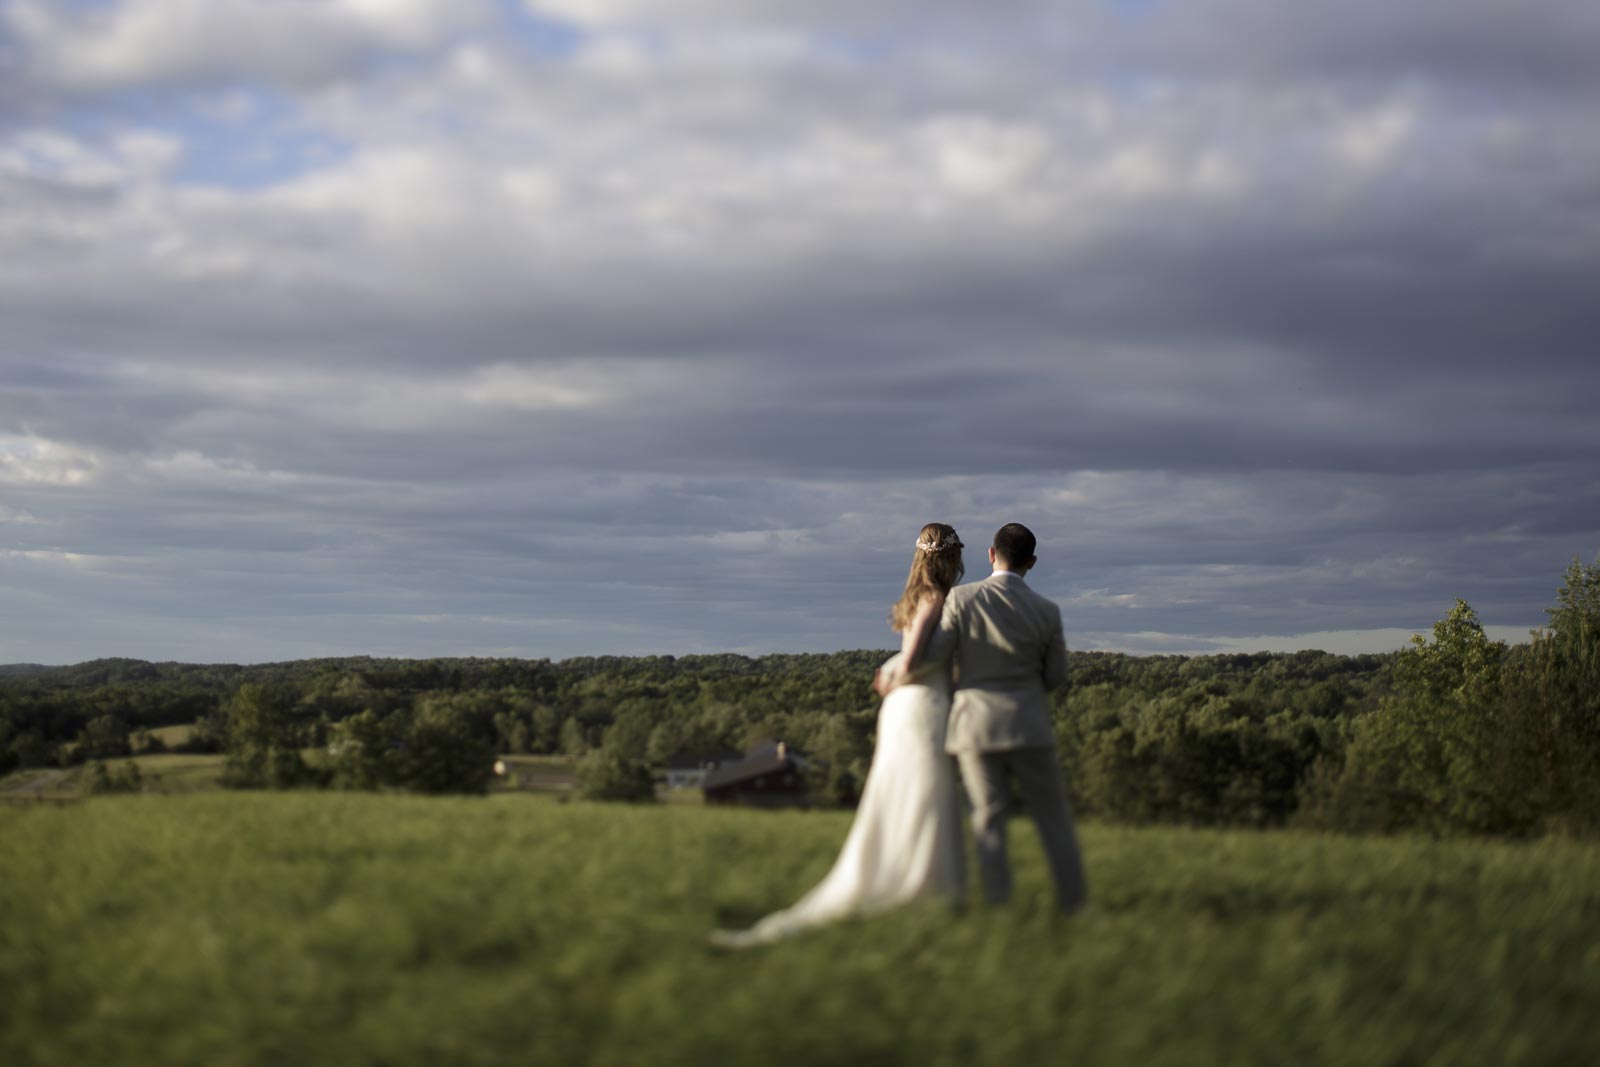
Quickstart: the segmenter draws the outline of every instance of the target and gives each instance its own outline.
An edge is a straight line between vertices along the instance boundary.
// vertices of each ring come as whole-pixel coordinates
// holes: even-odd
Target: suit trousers
[[[1023,804],[1034,821],[1055,887],[1060,911],[1074,913],[1087,902],[1087,887],[1080,850],[1054,745],[985,752],[964,749],[956,755],[972,809],[972,821],[982,889],[987,903],[1002,904],[1011,897],[1012,879],[1007,855],[1006,834],[1011,780],[1014,776]]]

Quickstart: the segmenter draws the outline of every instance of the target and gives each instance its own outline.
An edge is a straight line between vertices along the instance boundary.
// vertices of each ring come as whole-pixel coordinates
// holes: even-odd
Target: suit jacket
[[[998,571],[985,580],[953,588],[947,596],[936,643],[931,650],[951,662],[957,675],[946,736],[946,750],[990,752],[1055,744],[1047,693],[1067,681],[1067,657],[1059,606],[1028,587],[1020,575]]]

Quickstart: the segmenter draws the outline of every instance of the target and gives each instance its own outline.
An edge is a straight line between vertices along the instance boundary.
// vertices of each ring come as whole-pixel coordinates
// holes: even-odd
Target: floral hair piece
[[[960,548],[964,546],[957,536],[953,534],[946,540],[940,541],[918,540],[915,547],[926,553],[933,553],[952,548]]]

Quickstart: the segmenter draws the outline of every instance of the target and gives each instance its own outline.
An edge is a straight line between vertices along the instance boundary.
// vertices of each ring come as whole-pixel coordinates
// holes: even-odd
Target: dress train
[[[948,683],[921,671],[917,681],[894,688],[881,703],[875,750],[852,827],[830,872],[794,905],[764,918],[746,931],[714,931],[711,941],[720,947],[739,948],[771,943],[809,928],[846,917],[869,915],[923,896],[939,896],[958,901],[965,897],[965,861],[953,764],[943,748],[950,703]]]

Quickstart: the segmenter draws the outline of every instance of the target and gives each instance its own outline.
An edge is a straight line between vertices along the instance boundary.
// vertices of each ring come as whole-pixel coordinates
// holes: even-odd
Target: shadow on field
[[[1260,917],[1288,913],[1310,916],[1351,908],[1352,892],[1341,887],[1303,888],[1282,892],[1242,886],[1202,891],[1191,886],[1128,891],[1100,897],[1093,907],[1106,914],[1137,912],[1183,912],[1223,920]],[[1476,888],[1470,884],[1456,887],[1425,883],[1407,887],[1369,887],[1357,895],[1365,904],[1412,909],[1437,906],[1471,908],[1476,906]]]
[[[715,925],[722,929],[745,929],[751,926],[772,912],[781,909],[785,904],[777,904],[767,909],[744,903],[719,905],[713,910]]]

